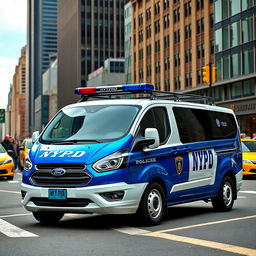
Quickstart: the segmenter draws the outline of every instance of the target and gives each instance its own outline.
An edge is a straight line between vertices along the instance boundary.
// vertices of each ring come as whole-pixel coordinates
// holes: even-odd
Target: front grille
[[[37,170],[33,173],[30,179],[31,181],[34,185],[38,185],[44,187],[64,187],[66,188],[71,187],[84,186],[88,184],[91,179],[91,178],[85,171],[85,165],[79,164],[40,164],[36,166]],[[62,168],[66,170],[65,174],[61,176],[52,176],[51,171],[56,168]]]
[[[47,198],[31,198],[31,200],[35,205],[40,206],[57,207],[86,207],[89,203],[93,202],[91,200],[87,199],[74,199],[70,198],[65,200],[51,200]]]
[[[251,169],[250,172],[255,173],[256,173],[256,169]]]
[[[1,171],[0,169],[0,174],[7,174],[8,173],[7,170],[3,169]]]

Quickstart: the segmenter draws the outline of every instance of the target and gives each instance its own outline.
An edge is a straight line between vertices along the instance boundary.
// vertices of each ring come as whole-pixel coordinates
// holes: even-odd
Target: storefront
[[[233,101],[229,103],[222,104],[218,104],[219,106],[226,107],[232,109],[237,117],[238,122],[240,127],[240,131],[245,133],[249,136],[251,137],[252,133],[256,133],[256,97],[252,98],[254,99],[244,100],[240,100],[236,102]]]

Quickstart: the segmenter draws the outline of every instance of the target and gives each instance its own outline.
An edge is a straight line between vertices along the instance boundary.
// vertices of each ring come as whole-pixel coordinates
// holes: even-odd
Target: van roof
[[[85,106],[106,105],[133,105],[140,106],[144,108],[145,108],[151,105],[160,104],[162,105],[169,104],[176,106],[192,107],[211,110],[213,111],[217,111],[229,113],[233,113],[234,112],[230,109],[217,106],[198,103],[184,102],[185,101],[179,102],[181,101],[168,100],[158,99],[154,100],[147,98],[143,99],[137,98],[133,99],[113,99],[95,100],[91,100],[83,102],[80,102],[68,105],[63,108],[64,109],[72,107]]]

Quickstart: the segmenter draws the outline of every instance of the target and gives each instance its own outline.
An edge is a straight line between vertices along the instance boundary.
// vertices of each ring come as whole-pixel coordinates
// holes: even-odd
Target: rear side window
[[[170,127],[169,123],[166,109],[163,107],[154,107],[156,108],[152,108],[149,110],[147,112],[144,116],[139,126],[138,136],[140,136],[144,137],[145,135],[145,129],[148,128],[156,128],[158,131],[160,139],[160,144],[164,144],[167,140],[170,134]]]
[[[187,143],[194,142],[215,140],[235,138],[237,132],[237,128],[235,120],[232,114],[220,112],[197,109],[174,107],[173,109],[179,132],[181,141],[183,143]]]

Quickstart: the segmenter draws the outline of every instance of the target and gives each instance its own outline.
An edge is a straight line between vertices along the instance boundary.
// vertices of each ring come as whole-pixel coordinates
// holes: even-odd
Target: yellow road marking
[[[14,191],[4,190],[0,190],[0,192],[10,193],[19,194],[20,194],[20,192]]]
[[[233,245],[216,242],[193,238],[174,235],[172,234],[168,234],[160,232],[153,232],[151,233],[143,234],[140,236],[147,236],[152,237],[163,238],[169,240],[185,243],[201,246],[219,250],[230,252],[242,255],[251,256],[255,256],[256,254],[256,250]]]
[[[170,232],[182,230],[187,229],[200,227],[210,225],[220,224],[225,223],[236,221],[249,219],[254,218],[256,218],[256,215],[251,215],[253,216],[248,216],[236,218],[223,220],[220,221],[210,222],[198,224],[187,226],[181,227],[170,229],[162,230],[158,232],[164,233],[165,232]]]
[[[161,238],[178,242],[186,243],[195,245],[200,246],[211,248],[213,249],[225,251],[242,255],[251,256],[255,256],[256,254],[256,249],[247,248],[234,245],[221,243],[212,241],[209,241],[201,239],[193,238],[171,234],[167,234],[167,232],[171,232],[188,229],[192,228],[196,228],[210,225],[226,223],[235,221],[239,221],[249,219],[256,218],[256,215],[251,215],[253,216],[248,216],[218,221],[198,224],[181,227],[163,230],[143,234],[139,234],[137,235],[152,237]]]

